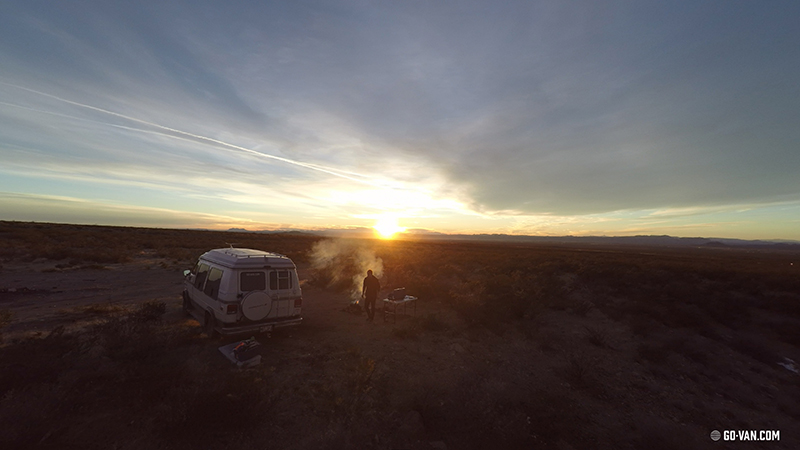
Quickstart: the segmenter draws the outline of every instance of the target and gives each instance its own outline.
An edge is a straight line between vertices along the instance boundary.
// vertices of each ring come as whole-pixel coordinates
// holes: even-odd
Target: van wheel
[[[208,337],[213,338],[217,337],[219,335],[215,329],[215,320],[214,316],[210,313],[206,312],[204,316],[204,330]]]
[[[183,298],[182,307],[183,311],[186,316],[191,316],[190,310],[192,309],[191,301],[186,291],[183,291]]]

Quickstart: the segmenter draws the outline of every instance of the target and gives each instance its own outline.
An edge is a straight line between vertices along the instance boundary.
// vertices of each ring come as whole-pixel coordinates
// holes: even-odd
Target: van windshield
[[[246,292],[266,289],[266,277],[264,272],[242,272],[240,275],[240,289],[242,292]]]
[[[198,264],[196,271],[195,287],[199,289],[203,289],[204,284],[206,280],[209,268],[208,264]]]

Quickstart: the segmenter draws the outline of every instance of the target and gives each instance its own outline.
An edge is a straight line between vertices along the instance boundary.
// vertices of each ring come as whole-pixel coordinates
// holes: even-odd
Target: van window
[[[208,274],[207,281],[205,285],[204,292],[207,295],[217,300],[221,280],[223,273],[223,271],[217,268],[211,268]]]
[[[240,276],[240,290],[244,292],[260,290],[266,290],[266,280],[264,272],[242,272]]]
[[[199,264],[199,268],[197,270],[197,274],[195,280],[195,287],[198,289],[202,289],[206,280],[208,274],[209,266],[206,264]]]
[[[290,272],[287,270],[280,270],[276,271],[270,271],[270,290],[283,290],[292,288],[292,280],[290,276]]]

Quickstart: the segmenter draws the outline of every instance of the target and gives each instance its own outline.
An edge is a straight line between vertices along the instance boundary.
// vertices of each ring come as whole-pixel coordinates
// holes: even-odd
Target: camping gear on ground
[[[234,355],[238,361],[245,361],[250,359],[261,354],[262,347],[260,343],[256,341],[254,337],[240,342],[233,350]]]
[[[397,288],[393,290],[393,292],[388,295],[388,299],[393,300],[402,300],[405,298],[406,294],[406,289],[404,288]]]
[[[251,367],[260,364],[261,360],[261,353],[263,346],[252,337],[249,339],[219,347],[219,351],[228,359],[239,367]]]
[[[386,322],[388,315],[392,315],[394,323],[397,321],[398,309],[398,305],[403,307],[402,315],[407,315],[406,308],[409,304],[413,304],[414,309],[413,312],[416,317],[416,305],[418,298],[414,296],[406,295],[404,297],[396,299],[387,298],[383,300],[383,304],[384,322]]]

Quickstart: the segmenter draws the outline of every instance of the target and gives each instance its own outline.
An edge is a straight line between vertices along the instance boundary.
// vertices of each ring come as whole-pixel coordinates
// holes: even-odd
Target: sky
[[[800,1],[772,1],[414,1],[73,1],[5,0],[0,11],[0,220],[12,220],[179,228],[311,229],[369,227],[382,220],[408,229],[450,233],[496,233],[538,235],[659,235],[800,240]]]

